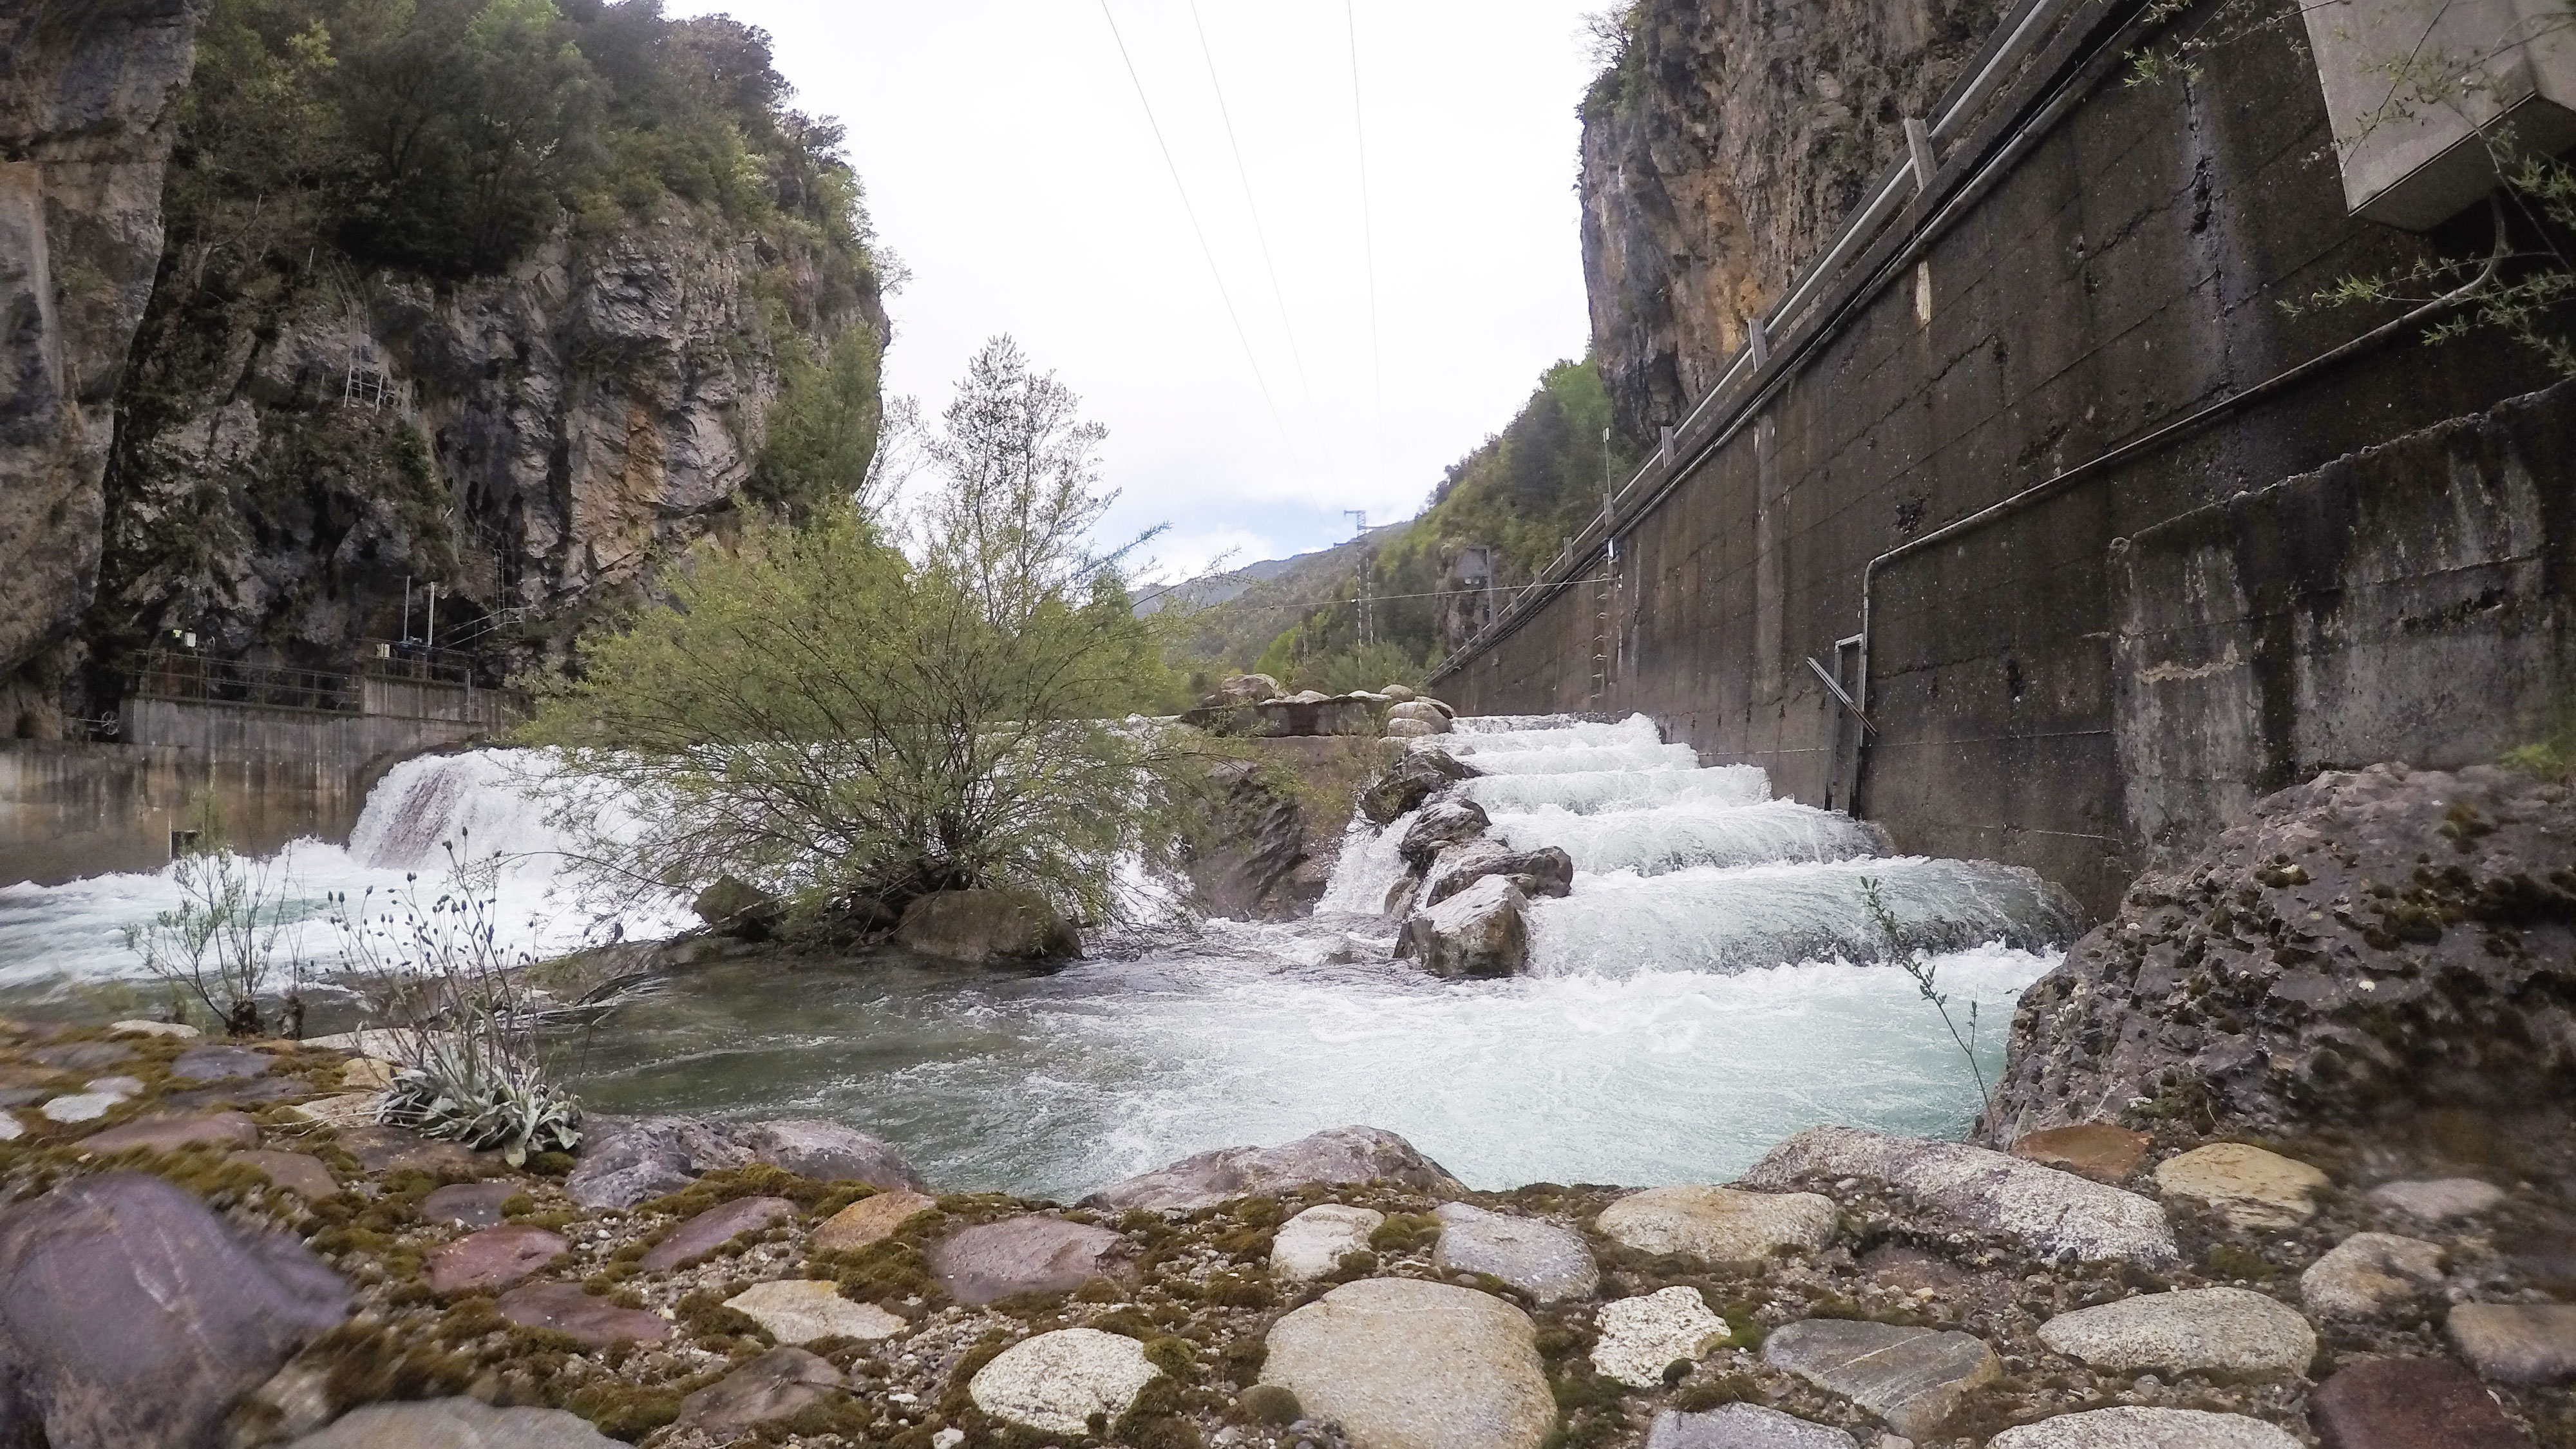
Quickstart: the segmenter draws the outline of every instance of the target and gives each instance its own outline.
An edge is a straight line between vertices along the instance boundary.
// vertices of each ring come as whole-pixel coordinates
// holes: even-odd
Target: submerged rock
[[[1490,1295],[1449,1285],[1406,1279],[1369,1279],[1344,1285],[1281,1318],[1269,1331],[1261,1381],[1288,1389],[1309,1419],[1338,1422],[1353,1443],[1372,1449],[1536,1449],[1556,1422],[1556,1409],[1535,1344],[1535,1328],[1527,1316]]]
[[[72,1181],[0,1217],[0,1423],[36,1443],[146,1449],[194,1449],[211,1442],[233,1400],[267,1380],[301,1345],[346,1320],[352,1307],[348,1286],[301,1243],[287,1237],[244,1235],[183,1190],[157,1177],[122,1172]]]
[[[1086,1328],[1072,1328],[1041,1334],[1009,1347],[978,1371],[967,1386],[973,1403],[985,1413],[1050,1434],[1083,1436],[1093,1415],[1114,1422],[1160,1372],[1147,1360],[1142,1345],[1133,1338]]]
[[[1526,896],[1506,877],[1489,875],[1447,899],[1406,919],[1395,950],[1396,959],[1412,961],[1429,974],[1443,978],[1502,977],[1519,975],[1528,967],[1529,947]]]
[[[1198,1154],[1094,1193],[1082,1201],[1088,1207],[1196,1210],[1244,1196],[1280,1194],[1310,1185],[1341,1185],[1385,1181],[1426,1193],[1463,1196],[1467,1189],[1402,1137],[1376,1128],[1348,1126],[1328,1129],[1279,1147],[1231,1147]]]
[[[1027,892],[997,889],[941,891],[917,898],[906,906],[894,937],[901,946],[918,954],[973,965],[1066,958],[1081,955],[1080,933],[1044,900]]]
[[[1749,1187],[1781,1191],[1807,1182],[1858,1179],[1906,1195],[1931,1217],[1972,1233],[2008,1240],[2045,1259],[2067,1253],[2086,1261],[2124,1260],[2155,1268],[2178,1261],[2178,1252],[2163,1208],[2145,1197],[1999,1153],[1961,1144],[1896,1137],[1848,1128],[1816,1127],[1798,1133],[1766,1154],[1740,1181]]]

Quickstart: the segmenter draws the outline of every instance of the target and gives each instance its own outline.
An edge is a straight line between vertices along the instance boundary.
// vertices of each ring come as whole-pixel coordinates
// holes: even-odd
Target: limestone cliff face
[[[502,274],[448,283],[388,270],[358,276],[324,258],[301,276],[267,279],[247,295],[172,296],[157,304],[141,344],[111,482],[110,552],[92,636],[102,654],[182,629],[222,656],[335,668],[365,641],[399,637],[409,582],[412,634],[424,632],[427,584],[441,585],[437,642],[473,646],[492,670],[558,660],[579,625],[642,587],[653,564],[730,525],[780,392],[782,348],[863,328],[881,348],[887,325],[872,275],[822,248],[736,228],[710,213],[669,201],[658,214],[597,230],[570,223]]]
[[[20,0],[0,12],[0,246],[0,686],[32,656],[69,634],[90,600],[100,548],[104,470],[112,443],[114,403],[135,329],[143,317],[162,250],[161,183],[173,140],[175,105],[189,77],[206,0]],[[17,712],[0,698],[0,734]]]
[[[1744,341],[1747,319],[1776,299],[1861,200],[1864,186],[1905,151],[1903,118],[1926,114],[1985,40],[2005,8],[1998,0],[1642,0],[1631,16],[1628,44],[1586,101],[1582,158],[1583,246],[1596,350],[1621,423],[1641,436],[1682,418]]]

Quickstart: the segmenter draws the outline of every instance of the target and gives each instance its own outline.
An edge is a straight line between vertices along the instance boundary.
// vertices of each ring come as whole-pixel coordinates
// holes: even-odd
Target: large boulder
[[[1933,1224],[1979,1237],[2003,1240],[2047,1260],[2066,1254],[2083,1261],[2128,1261],[2152,1268],[2175,1264],[2179,1252],[2162,1206],[2136,1194],[2003,1154],[1961,1144],[1892,1136],[1848,1128],[1818,1127],[1801,1131],[1777,1146],[1740,1179],[1743,1186],[1772,1192],[1854,1179],[1904,1196]]]
[[[1413,962],[1428,973],[1445,978],[1514,976],[1527,969],[1529,950],[1526,897],[1508,876],[1487,876],[1432,907],[1409,916],[1400,932],[1395,957]]]
[[[832,1121],[817,1119],[768,1119],[732,1125],[727,1131],[730,1139],[754,1160],[815,1181],[857,1181],[885,1190],[920,1190],[925,1184],[907,1161],[891,1146],[877,1137]]]
[[[270,1378],[302,1344],[345,1321],[352,1309],[349,1287],[308,1249],[289,1237],[245,1234],[221,1220],[193,1195],[157,1177],[120,1173],[74,1180],[0,1218],[0,1431],[0,1442],[149,1449],[199,1449],[213,1443],[233,1401]]]
[[[1387,712],[1387,723],[1391,726],[1402,723],[1418,724],[1422,727],[1418,733],[1424,735],[1437,735],[1451,732],[1454,727],[1448,714],[1428,702],[1412,701],[1392,705]]]
[[[1261,1381],[1288,1389],[1310,1419],[1338,1422],[1349,1441],[1366,1449],[1537,1449],[1556,1422],[1556,1408],[1535,1344],[1535,1327],[1525,1314],[1489,1294],[1441,1283],[1381,1278],[1345,1284],[1280,1319],[1269,1331]]]
[[[785,904],[767,892],[727,874],[699,893],[692,903],[692,910],[711,931],[754,941],[766,939],[786,912]]]
[[[763,1163],[819,1181],[854,1180],[885,1189],[919,1189],[923,1184],[902,1156],[882,1140],[834,1122],[812,1119],[778,1119],[732,1124],[712,1123],[688,1117],[594,1117],[590,1120],[566,1189],[576,1202],[593,1209],[624,1209],[684,1187],[706,1173]]]
[[[1466,1188],[1402,1137],[1376,1128],[1349,1126],[1329,1129],[1275,1148],[1233,1147],[1195,1155],[1097,1192],[1083,1200],[1085,1207],[1197,1210],[1239,1197],[1278,1194],[1313,1185],[1347,1185],[1383,1181],[1428,1194],[1464,1195]]]
[[[2168,1103],[2242,1130],[2278,1133],[2368,1121],[2386,1108],[2526,1109],[2576,1096],[2576,807],[2568,788],[2504,770],[2475,768],[2449,774],[2385,765],[2331,773],[2258,802],[2251,816],[2182,868],[2141,877],[2116,918],[2081,940],[2060,967],[2027,990],[2014,1017],[2008,1068],[1979,1131],[1998,1143],[2040,1126],[2119,1117],[2136,1103]]]
[[[1078,957],[1082,947],[1078,931],[1042,898],[1027,892],[999,888],[935,892],[908,903],[894,936],[899,945],[918,954],[973,965]]]
[[[1526,898],[1569,896],[1575,867],[1570,854],[1560,847],[1548,846],[1517,852],[1489,836],[1441,850],[1429,867],[1420,897],[1421,905],[1432,907],[1487,877],[1501,877],[1511,882]]]
[[[1484,809],[1473,801],[1443,800],[1424,806],[1399,842],[1398,853],[1407,866],[1416,871],[1426,870],[1440,850],[1483,837],[1491,823]]]
[[[1407,750],[1387,771],[1360,792],[1358,802],[1361,813],[1374,824],[1385,826],[1420,806],[1435,793],[1449,785],[1482,773],[1441,748],[1418,747]]]

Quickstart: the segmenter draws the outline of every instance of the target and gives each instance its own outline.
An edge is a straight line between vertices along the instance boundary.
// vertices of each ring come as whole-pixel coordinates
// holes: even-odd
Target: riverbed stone
[[[814,1181],[855,1181],[884,1190],[922,1190],[924,1182],[898,1151],[878,1137],[837,1122],[820,1119],[768,1119],[733,1126],[728,1135],[756,1161]]]
[[[126,1075],[116,1075],[92,1079],[84,1084],[83,1091],[116,1097],[126,1100],[131,1100],[143,1094],[146,1086],[140,1079]]]
[[[268,1150],[247,1150],[233,1153],[229,1160],[242,1163],[261,1171],[274,1185],[310,1202],[317,1202],[336,1194],[341,1189],[328,1167],[318,1158],[302,1153]]]
[[[1450,1285],[1405,1279],[1370,1279],[1343,1285],[1280,1319],[1268,1333],[1262,1380],[1290,1390],[1310,1420],[1338,1422],[1357,1449],[1535,1449],[1555,1424],[1556,1410],[1535,1345],[1535,1328],[1525,1314],[1490,1295]]]
[[[2520,1385],[2556,1384],[2576,1378],[2576,1304],[2456,1304],[2447,1315],[2447,1333],[2455,1347],[2481,1376],[2492,1381]]]
[[[936,1244],[930,1255],[931,1269],[941,1284],[957,1302],[974,1308],[1020,1293],[1067,1293],[1096,1278],[1123,1280],[1132,1277],[1131,1245],[1122,1235],[1107,1229],[1039,1215],[1029,1215],[962,1229]]]
[[[1005,1349],[975,1374],[967,1386],[973,1403],[985,1413],[1050,1434],[1083,1435],[1093,1414],[1114,1422],[1133,1404],[1138,1394],[1159,1374],[1136,1339],[1087,1328],[1072,1328],[1037,1335]]]
[[[638,1266],[649,1272],[664,1272],[710,1253],[737,1238],[792,1220],[797,1215],[794,1203],[781,1197],[739,1198],[694,1215],[671,1230],[642,1256]]]
[[[2338,1370],[2309,1396],[2311,1419],[2325,1449],[2531,1449],[2532,1441],[2504,1415],[2484,1385],[2470,1371],[2446,1359],[2387,1358],[2364,1360]]]
[[[1385,1214],[1376,1210],[1328,1202],[1305,1209],[1280,1227],[1274,1236],[1270,1264],[1273,1274],[1295,1281],[1314,1280],[1337,1272],[1341,1258],[1348,1253],[1368,1250],[1370,1236],[1385,1220]]]
[[[854,1302],[840,1295],[838,1284],[831,1280],[775,1280],[756,1284],[725,1302],[724,1306],[750,1317],[782,1344],[801,1344],[824,1338],[837,1337],[874,1341],[900,1334],[909,1326],[903,1318],[875,1305]]]
[[[1481,806],[1470,800],[1434,800],[1421,808],[1398,842],[1399,857],[1415,871],[1425,870],[1439,850],[1484,836],[1490,826],[1490,818]]]
[[[1701,1413],[1686,1413],[1670,1409],[1658,1411],[1650,1427],[1643,1449],[1859,1449],[1853,1437],[1842,1430],[1804,1420],[1768,1407],[1738,1402]]]
[[[2212,1143],[2168,1159],[2155,1168],[2155,1179],[2162,1196],[2192,1198],[2208,1205],[2235,1227],[2243,1229],[2287,1229],[2305,1223],[2315,1212],[2314,1193],[2330,1184],[2326,1174],[2308,1164],[2244,1143]]]
[[[267,1054],[246,1048],[226,1045],[205,1045],[188,1049],[171,1061],[169,1071],[174,1078],[200,1083],[239,1080],[265,1075],[275,1066],[275,1059]]]
[[[385,1097],[382,1092],[357,1092],[333,1095],[297,1104],[285,1110],[291,1118],[338,1129],[353,1128],[374,1124]]]
[[[1467,1188],[1396,1133],[1363,1126],[1345,1126],[1325,1130],[1277,1147],[1234,1147],[1198,1154],[1096,1192],[1083,1200],[1084,1207],[1194,1211],[1240,1197],[1279,1194],[1314,1185],[1341,1186],[1381,1181],[1432,1195],[1461,1196]]]
[[[2104,1123],[2081,1123],[2029,1132],[2014,1140],[2009,1150],[2012,1156],[2114,1185],[2126,1180],[2143,1161],[2153,1139],[2146,1134]]]
[[[1445,1203],[1434,1211],[1443,1225],[1432,1260],[1444,1272],[1486,1273],[1541,1303],[1591,1296],[1599,1285],[1599,1268],[1588,1245],[1580,1233],[1542,1220],[1490,1212],[1462,1203]]]
[[[1712,1186],[1679,1186],[1644,1190],[1615,1201],[1599,1214],[1595,1225],[1603,1235],[1624,1246],[1651,1254],[1681,1254],[1717,1263],[1753,1263],[1786,1252],[1819,1252],[1831,1243],[1839,1226],[1839,1211],[1832,1200],[1816,1193],[1767,1193]]]
[[[923,1193],[902,1189],[881,1192],[851,1204],[815,1228],[810,1244],[816,1252],[855,1252],[891,1237],[908,1219],[937,1208],[936,1200]]]
[[[1405,751],[1384,774],[1359,793],[1360,813],[1382,828],[1421,806],[1428,797],[1451,784],[1481,773],[1445,750],[1434,747],[1418,747]]]
[[[432,1191],[421,1200],[418,1211],[424,1222],[457,1224],[472,1230],[498,1225],[504,1217],[503,1204],[511,1197],[525,1190],[517,1184],[504,1180],[445,1185]]]
[[[1937,1433],[1969,1392],[2001,1376],[2002,1365],[1986,1342],[1966,1333],[1850,1320],[1808,1319],[1775,1329],[1763,1344],[1762,1360],[1876,1412],[1899,1434],[1919,1441]]]
[[[132,1150],[171,1152],[190,1146],[254,1147],[260,1141],[257,1125],[248,1117],[233,1111],[190,1116],[155,1116],[140,1118],[82,1139],[79,1145],[83,1153],[102,1155]]]
[[[56,1096],[44,1102],[38,1110],[47,1120],[67,1125],[98,1120],[128,1099],[122,1094],[83,1092]]]
[[[2300,1282],[2302,1301],[2310,1312],[2325,1318],[2367,1318],[2408,1306],[2442,1285],[2443,1248],[2433,1242],[2386,1233],[2364,1232],[2350,1236],[2303,1272]]]
[[[427,1137],[410,1129],[379,1124],[345,1127],[336,1132],[338,1143],[371,1172],[381,1174],[412,1169],[442,1176],[480,1176],[501,1166],[503,1156],[497,1151],[478,1152],[454,1141]]]
[[[2504,1203],[2507,1193],[2493,1184],[2477,1178],[2456,1177],[2439,1179],[2394,1181],[2374,1189],[2367,1195],[2373,1204],[2398,1211],[2430,1225],[2486,1212]]]
[[[137,1049],[129,1043],[90,1041],[48,1045],[34,1049],[29,1055],[35,1061],[63,1072],[94,1071],[133,1060]]]
[[[2037,1335],[2048,1348],[2099,1369],[2121,1372],[2225,1373],[2247,1375],[2286,1375],[2301,1372],[2316,1354],[2316,1333],[2299,1312],[2263,1294],[2245,1289],[2222,1287],[2145,1294],[2053,1317],[2041,1326]]]
[[[1509,977],[1521,974],[1528,965],[1527,896],[1507,877],[1491,874],[1405,920],[1394,954],[1432,975],[1446,979]]]
[[[14,1111],[0,1110],[0,1142],[12,1141],[23,1135],[26,1129]]]
[[[193,1111],[216,1107],[257,1107],[291,1098],[311,1095],[312,1089],[308,1083],[292,1076],[244,1079],[202,1088],[167,1093],[159,1100],[162,1109],[174,1111]]]
[[[494,1408],[474,1399],[461,1397],[426,1401],[373,1404],[350,1410],[326,1428],[293,1441],[287,1449],[623,1449],[622,1444],[599,1433],[589,1422],[567,1411],[528,1407]]]
[[[2169,1266],[2179,1259],[2168,1218],[2157,1202],[2112,1186],[1982,1148],[1836,1127],[1803,1130],[1777,1146],[1741,1178],[1740,1186],[1781,1192],[1809,1182],[1854,1179],[1909,1197],[1924,1215],[1946,1226],[2009,1241],[2044,1259],[2068,1255],[2084,1261],[2128,1261],[2147,1267]]]
[[[669,1337],[671,1324],[652,1312],[623,1308],[570,1284],[555,1282],[526,1283],[502,1295],[495,1305],[503,1318],[519,1326],[563,1333],[594,1349],[620,1342],[659,1344]]]
[[[726,1440],[740,1435],[763,1423],[792,1416],[828,1399],[846,1383],[842,1373],[817,1355],[795,1346],[778,1346],[759,1356],[715,1383],[683,1399],[677,1424]]]
[[[135,1172],[76,1178],[0,1216],[0,1378],[0,1422],[37,1443],[179,1449],[215,1442],[224,1416],[238,1396],[267,1381],[300,1346],[345,1321],[352,1305],[348,1286],[302,1243],[286,1236],[246,1233],[221,1219],[193,1195],[159,1178]]]
[[[510,1224],[483,1229],[430,1250],[423,1259],[424,1275],[432,1290],[444,1294],[492,1290],[516,1283],[548,1265],[570,1249],[567,1240],[551,1231],[528,1224]]]
[[[1605,1303],[1598,1312],[1599,1337],[1590,1357],[1599,1373],[1633,1387],[1648,1388],[1658,1386],[1667,1367],[1677,1361],[1694,1362],[1729,1339],[1730,1331],[1724,1320],[1711,1310],[1696,1289],[1677,1285],[1646,1295]]]
[[[971,965],[1079,957],[1081,950],[1080,932],[1048,903],[1033,892],[1003,889],[964,889],[929,893],[907,903],[895,932],[894,941],[915,954]]]
[[[145,1035],[178,1040],[198,1039],[201,1035],[199,1029],[185,1024],[137,1019],[128,1019],[112,1023],[109,1028],[111,1033],[121,1035]]]
[[[2063,1415],[2003,1431],[1988,1441],[1988,1449],[2300,1449],[2298,1440],[2280,1428],[2240,1415],[2180,1409],[2125,1406]]]
[[[629,1117],[594,1115],[588,1119],[574,1170],[566,1179],[565,1188],[574,1201],[592,1210],[630,1208],[645,1200],[681,1189],[706,1172],[745,1167],[753,1158],[717,1125],[681,1116]]]

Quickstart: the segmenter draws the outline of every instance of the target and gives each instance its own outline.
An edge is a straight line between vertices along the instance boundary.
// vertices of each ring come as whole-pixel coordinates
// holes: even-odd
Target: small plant
[[[149,924],[125,928],[125,943],[150,973],[171,988],[174,1008],[190,995],[233,1037],[260,1037],[267,1029],[260,998],[283,974],[287,988],[282,1020],[290,1035],[301,1033],[304,962],[288,929],[291,882],[273,877],[268,863],[244,859],[231,850],[207,811],[201,810],[197,829],[191,831],[170,872],[182,898],[177,909],[159,913]]]
[[[462,840],[442,843],[449,865],[446,887],[427,900],[416,875],[380,903],[371,889],[354,906],[345,895],[335,898],[334,924],[342,934],[344,961],[392,1040],[401,1065],[379,1110],[379,1120],[481,1150],[500,1150],[514,1167],[534,1153],[571,1150],[580,1140],[581,1108],[554,1080],[538,1005],[524,982],[530,958],[500,943],[497,886],[500,857],[474,858]]]
[[[1885,941],[1890,957],[1915,983],[1923,999],[1933,1005],[1971,1069],[1984,1107],[1991,1112],[1992,1097],[1974,1048],[1980,1032],[1979,1005],[1972,997],[1967,1005],[1968,1027],[1963,1034],[1948,1006],[1949,996],[1937,988],[1937,967],[1929,953],[1906,943],[1899,923],[1885,900],[1878,880],[1863,876],[1860,881],[1867,909]]]

